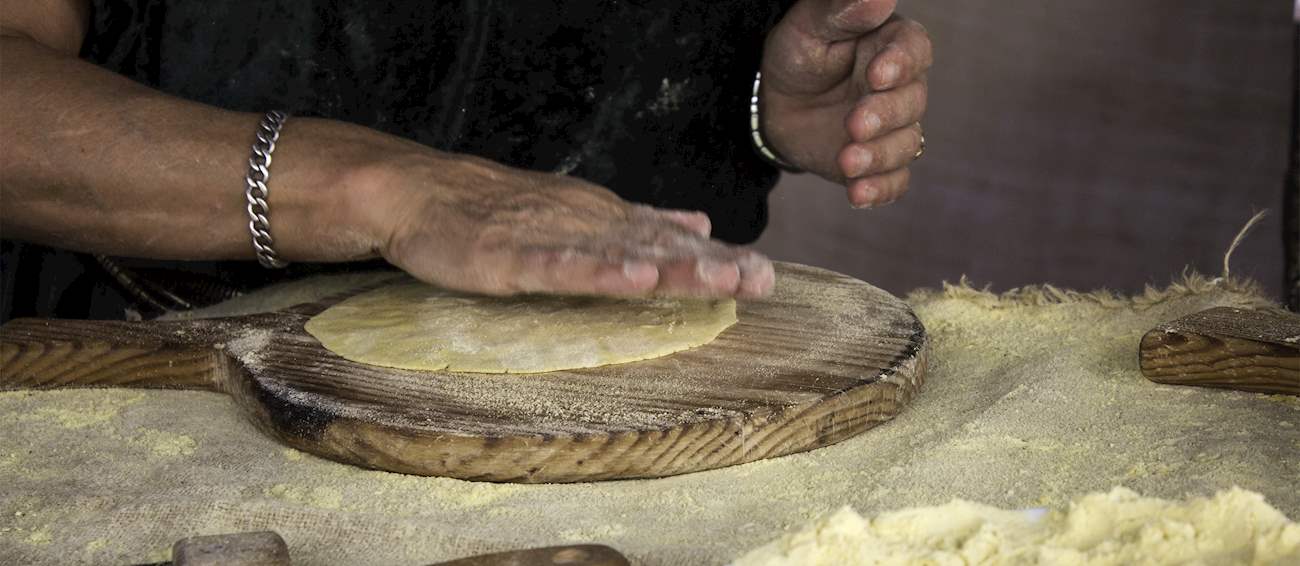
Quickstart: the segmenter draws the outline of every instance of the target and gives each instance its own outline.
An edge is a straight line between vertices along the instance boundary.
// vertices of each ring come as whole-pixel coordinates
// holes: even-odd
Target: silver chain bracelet
[[[284,268],[289,264],[279,259],[273,247],[274,241],[270,233],[268,195],[267,182],[270,176],[269,168],[272,161],[272,155],[281,130],[288,117],[284,112],[273,110],[265,115],[260,123],[248,162],[249,168],[246,178],[246,190],[247,210],[250,220],[248,224],[258,262],[265,268]]]
[[[756,73],[750,103],[750,119],[751,137],[753,144],[759,155],[771,164],[779,168],[790,172],[799,173],[804,171],[778,157],[767,145],[762,135],[761,124],[759,95],[761,83],[761,71]]]

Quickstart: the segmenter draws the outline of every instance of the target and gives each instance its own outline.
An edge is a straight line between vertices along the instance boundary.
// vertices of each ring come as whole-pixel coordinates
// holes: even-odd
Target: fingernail
[[[656,266],[642,262],[630,261],[623,264],[623,273],[626,279],[637,282],[642,282],[657,279],[658,274],[658,270]]]
[[[882,86],[886,88],[892,86],[899,76],[900,70],[898,65],[894,63],[887,63],[882,68],[881,72]]]
[[[696,278],[707,284],[713,280],[718,271],[718,264],[712,262],[700,260],[696,264]]]
[[[855,209],[868,209],[875,206],[879,191],[874,187],[867,185],[861,192],[863,197],[861,202],[853,205]]]
[[[857,176],[861,176],[870,168],[874,161],[874,154],[869,150],[862,150],[858,152],[858,157],[859,164]]]
[[[864,122],[867,130],[868,135],[873,135],[878,132],[881,127],[882,121],[881,117],[875,113],[868,113],[865,118]]]
[[[774,272],[771,262],[766,258],[756,252],[751,252],[741,257],[738,261],[738,265],[741,269],[742,284],[737,293],[748,298],[753,298],[765,295],[770,291],[774,283]]]

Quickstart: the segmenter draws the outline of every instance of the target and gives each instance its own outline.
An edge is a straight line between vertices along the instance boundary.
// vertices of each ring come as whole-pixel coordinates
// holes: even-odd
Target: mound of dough
[[[1290,521],[1256,493],[1235,488],[1212,497],[1176,502],[1144,497],[1122,487],[1108,493],[1089,494],[1073,501],[1067,512],[1009,511],[958,500],[942,506],[893,511],[867,521],[848,507],[743,556],[733,566],[902,565],[906,564],[1059,565],[1201,564],[1205,565],[1300,564],[1300,524]]]
[[[349,360],[373,365],[416,370],[441,370],[489,373],[532,373],[601,366],[655,358],[708,343],[737,321],[734,300],[618,299],[583,297],[532,296],[503,298],[463,294],[408,280],[354,296],[328,309],[308,321],[305,328],[329,350]]]

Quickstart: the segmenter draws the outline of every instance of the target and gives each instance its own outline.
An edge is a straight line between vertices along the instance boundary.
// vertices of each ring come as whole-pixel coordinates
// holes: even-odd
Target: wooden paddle
[[[916,392],[925,368],[926,334],[907,304],[861,281],[821,269],[781,263],[775,293],[767,299],[740,303],[739,322],[707,345],[657,359],[582,370],[509,375],[408,371],[357,364],[328,352],[302,328],[308,318],[345,297],[341,296],[272,313],[216,319],[166,322],[133,322],[18,319],[0,328],[0,390],[75,387],[142,387],[204,390],[229,394],[262,431],[290,446],[337,461],[397,472],[503,482],[566,482],[666,476],[726,466],[813,449],[852,437],[894,416]]]
[[[273,531],[250,532],[188,537],[177,541],[173,546],[171,561],[141,566],[289,566],[291,562],[288,548],[283,538]],[[530,566],[534,565],[599,566],[628,566],[629,561],[620,553],[606,545],[569,545],[500,552],[441,562],[428,566]]]
[[[629,562],[621,553],[609,547],[601,545],[572,545],[503,552],[465,558],[434,564],[429,566],[592,566],[628,566]]]
[[[1217,307],[1159,325],[1144,336],[1140,345],[1140,366],[1143,373],[1150,380],[1161,383],[1237,389],[1256,392],[1300,395],[1300,315],[1278,311],[1249,310],[1226,307]]]

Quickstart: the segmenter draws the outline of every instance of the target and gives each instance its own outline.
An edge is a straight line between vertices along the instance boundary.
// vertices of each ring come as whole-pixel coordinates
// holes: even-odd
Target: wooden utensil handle
[[[539,565],[595,566],[628,566],[629,562],[622,554],[612,548],[602,545],[572,545],[503,552],[466,558],[434,564],[429,566],[506,566]]]
[[[171,565],[176,566],[289,566],[291,562],[286,542],[274,530],[242,533],[189,537],[178,541],[173,545]]]
[[[228,327],[206,321],[136,322],[43,319],[16,319],[0,327],[0,390],[61,388],[66,387],[124,387],[220,390],[225,372],[230,370],[230,360],[219,346],[229,338]]]
[[[1140,344],[1139,361],[1142,372],[1150,380],[1161,383],[1237,389],[1266,393],[1300,395],[1300,316],[1286,312],[1249,310],[1226,307],[1217,307],[1187,316],[1158,326],[1144,336]]]

